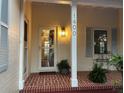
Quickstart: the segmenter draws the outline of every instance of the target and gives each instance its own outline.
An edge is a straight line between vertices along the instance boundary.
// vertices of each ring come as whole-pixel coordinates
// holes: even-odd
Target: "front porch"
[[[43,92],[58,91],[65,91],[80,90],[78,91],[93,89],[103,90],[104,88],[112,90],[113,87],[112,82],[111,75],[108,74],[108,83],[101,85],[97,84],[93,84],[93,83],[89,81],[87,75],[89,74],[86,72],[80,72],[77,74],[78,71],[91,71],[93,64],[100,60],[105,61],[105,67],[108,60],[112,55],[117,53],[122,54],[120,51],[122,50],[121,45],[122,47],[120,37],[122,32],[123,31],[119,30],[118,24],[120,24],[119,18],[120,12],[119,14],[119,9],[109,8],[95,7],[78,5],[78,2],[75,0],[71,0],[71,3],[66,5],[64,4],[58,4],[42,2],[32,2],[31,6],[32,10],[31,17],[32,15],[31,22],[31,30],[28,30],[28,25],[30,25],[23,14],[22,24],[26,30],[20,34],[24,37],[28,38],[26,39],[20,37],[21,42],[20,47],[20,59],[19,88],[20,90],[24,88],[23,92],[35,93],[39,92],[39,93]],[[58,72],[57,65],[63,60],[67,60],[71,68],[71,75],[61,75],[57,73],[49,73],[33,74],[31,73],[46,72]],[[25,83],[24,87],[24,82],[29,75],[29,77]],[[52,12],[46,12],[50,10]],[[117,78],[118,81],[121,78]],[[104,39],[104,41],[101,40]]]
[[[64,75],[54,72],[50,73],[46,73],[47,72],[43,73],[32,73],[28,78],[25,83],[24,89],[19,93],[50,93],[48,92],[53,93],[59,93],[57,92],[61,93],[64,92],[64,93],[68,92],[67,93],[71,92],[72,93],[92,93],[90,92],[95,93],[116,93],[118,92],[112,89],[117,88],[121,88],[121,83],[122,81],[121,74],[117,72],[108,72],[107,75],[107,82],[104,84],[98,84],[91,82],[88,78],[88,73],[90,72],[78,72],[78,83],[79,81],[78,87],[72,88],[71,85],[71,81],[70,79],[71,75],[69,74]],[[114,82],[119,82],[115,84]]]

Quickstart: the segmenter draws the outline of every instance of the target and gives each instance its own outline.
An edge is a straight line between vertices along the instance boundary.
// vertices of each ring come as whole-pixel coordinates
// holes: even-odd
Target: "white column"
[[[20,0],[20,49],[19,53],[20,51],[19,60],[19,90],[23,89],[24,85],[24,76],[23,72],[24,68],[23,69],[24,55],[24,0]]]
[[[71,86],[74,87],[78,87],[77,72],[77,0],[72,0],[71,13],[71,18],[72,32],[71,48],[71,59],[72,63],[71,70]]]

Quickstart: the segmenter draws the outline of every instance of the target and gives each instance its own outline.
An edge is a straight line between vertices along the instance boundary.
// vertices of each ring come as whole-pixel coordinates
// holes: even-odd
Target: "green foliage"
[[[109,60],[109,64],[112,65],[114,65],[118,71],[123,71],[123,57],[119,55],[113,55],[111,59]]]
[[[95,83],[105,83],[107,80],[106,74],[106,70],[102,68],[102,65],[100,64],[94,64],[93,69],[89,74],[89,80],[90,80]]]
[[[65,74],[69,72],[70,68],[70,67],[67,60],[62,60],[61,62],[57,64],[57,65],[59,72]]]

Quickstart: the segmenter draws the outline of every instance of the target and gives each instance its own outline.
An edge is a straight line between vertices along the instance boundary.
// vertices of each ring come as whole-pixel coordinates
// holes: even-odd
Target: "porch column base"
[[[19,90],[22,90],[24,87],[24,80],[19,80]]]
[[[78,87],[78,80],[76,79],[71,79],[71,86],[74,87]]]

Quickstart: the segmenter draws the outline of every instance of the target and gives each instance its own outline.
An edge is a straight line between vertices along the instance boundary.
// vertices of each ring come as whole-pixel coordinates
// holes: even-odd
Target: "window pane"
[[[94,50],[95,54],[102,54],[100,53],[106,54],[107,52],[107,31],[103,30],[95,30],[94,35],[94,41],[95,45],[94,46]]]
[[[1,10],[2,8],[1,13],[1,21],[7,24],[8,24],[8,0],[2,0],[2,6]]]
[[[7,30],[9,29],[3,26],[1,26],[1,48],[8,48],[8,31]]]

